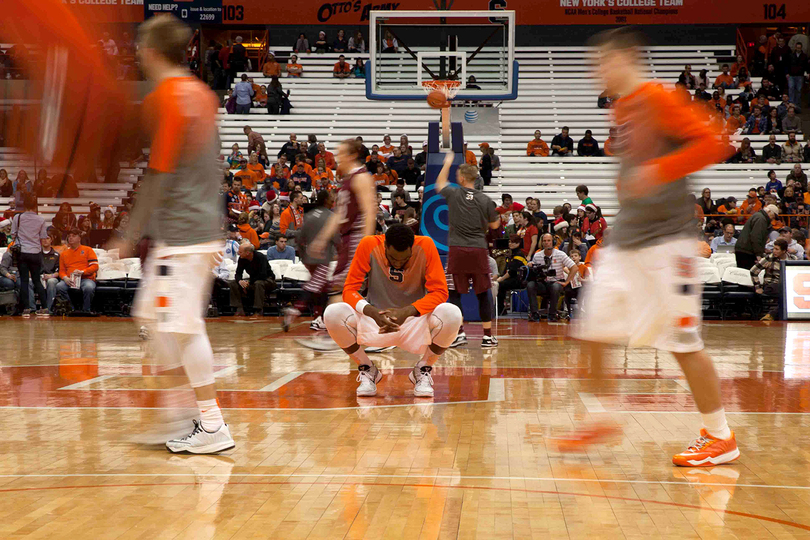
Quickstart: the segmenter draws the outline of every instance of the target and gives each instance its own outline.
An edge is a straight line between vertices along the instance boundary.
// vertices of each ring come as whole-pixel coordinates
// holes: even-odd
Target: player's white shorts
[[[696,240],[687,238],[673,240],[660,244],[635,250],[619,249],[609,246],[600,251],[593,281],[586,286],[583,302],[584,312],[573,329],[573,335],[582,340],[638,347],[653,347],[665,351],[683,353],[700,351],[704,347],[701,335],[701,299],[702,285],[698,276],[696,260]]]
[[[134,301],[133,314],[136,318],[154,322],[157,332],[189,334],[201,334],[205,332],[204,315],[208,307],[214,276],[211,270],[221,262],[224,242],[218,241],[190,246],[173,247],[157,245],[151,249],[145,266],[139,288]]]
[[[331,337],[341,348],[347,348],[355,344],[371,347],[385,347],[394,346],[421,356],[432,343],[444,348],[449,347],[455,339],[462,321],[462,315],[458,307],[448,303],[440,304],[433,312],[417,317],[408,318],[400,327],[398,332],[380,334],[378,325],[373,319],[358,312],[348,304],[342,302],[329,305],[323,315],[324,322]]]

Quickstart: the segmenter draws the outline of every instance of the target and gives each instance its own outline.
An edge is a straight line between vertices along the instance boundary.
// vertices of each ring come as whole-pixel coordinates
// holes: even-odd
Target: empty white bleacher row
[[[477,143],[488,142],[501,158],[501,171],[494,172],[493,183],[485,191],[497,201],[502,193],[510,192],[519,202],[529,195],[540,197],[546,210],[567,201],[575,204],[574,187],[579,184],[587,184],[607,215],[611,216],[618,208],[613,182],[617,167],[615,158],[587,158],[575,156],[568,158],[535,158],[526,156],[525,148],[535,129],[540,129],[547,143],[566,125],[576,143],[588,128],[602,144],[609,134],[610,111],[596,107],[597,98],[602,91],[592,72],[593,50],[583,47],[522,47],[516,49],[516,58],[520,63],[518,99],[500,104],[500,137],[485,140],[481,136],[468,135],[469,148],[478,155]],[[365,99],[365,81],[361,79],[336,80],[332,76],[332,66],[337,60],[338,54],[298,54],[299,62],[305,67],[302,78],[281,78],[284,88],[291,91],[292,114],[283,116],[269,116],[264,109],[253,109],[250,115],[227,115],[222,108],[219,116],[223,154],[227,154],[234,142],[244,148],[246,141],[242,128],[248,124],[264,136],[270,154],[274,155],[292,132],[302,141],[312,133],[331,150],[344,138],[362,136],[366,145],[382,144],[383,135],[390,135],[396,144],[400,134],[407,134],[416,152],[427,135],[427,123],[439,117],[424,101],[370,101]],[[642,51],[642,61],[649,77],[671,83],[676,81],[685,64],[691,64],[693,74],[707,68],[711,82],[720,72],[720,65],[734,57],[735,46],[653,47]],[[765,184],[768,169],[774,168],[783,182],[791,165],[748,164],[736,165],[721,164],[699,173],[690,179],[693,189],[711,188],[715,197],[732,196],[743,197],[749,187]],[[390,76],[416,80],[415,64],[408,54],[383,55]],[[494,51],[485,49],[480,64],[494,72],[498,67]],[[767,142],[767,135],[749,136],[757,153]],[[258,85],[270,82],[259,73],[248,73]],[[289,49],[275,48],[276,57],[282,59],[290,53]],[[346,54],[349,63],[358,57],[368,60],[368,54]],[[395,76],[394,69],[398,61],[400,70]],[[783,135],[776,138],[782,143],[787,137]]]

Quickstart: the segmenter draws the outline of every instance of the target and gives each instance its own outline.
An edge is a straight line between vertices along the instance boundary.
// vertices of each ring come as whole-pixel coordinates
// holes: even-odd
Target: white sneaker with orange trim
[[[739,458],[740,454],[733,430],[729,439],[718,439],[709,434],[704,427],[701,431],[701,436],[690,444],[686,451],[675,455],[672,460],[675,465],[685,467],[708,467],[731,462]]]

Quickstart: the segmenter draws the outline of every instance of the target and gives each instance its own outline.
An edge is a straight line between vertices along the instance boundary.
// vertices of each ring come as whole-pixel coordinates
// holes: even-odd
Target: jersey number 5
[[[392,267],[389,267],[389,279],[394,282],[401,283],[404,281],[404,273],[400,270],[396,269]]]

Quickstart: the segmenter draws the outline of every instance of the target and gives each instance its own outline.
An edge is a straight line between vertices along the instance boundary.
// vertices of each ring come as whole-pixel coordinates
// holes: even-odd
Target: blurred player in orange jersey
[[[134,98],[127,93],[128,87],[119,83],[97,43],[101,36],[93,36],[85,20],[80,21],[64,0],[23,0],[2,3],[3,15],[0,19],[0,41],[14,43],[17,50],[35,49],[35,54],[17,55],[14,68],[20,68],[27,83],[24,93],[5,96],[30,102],[23,105],[14,104],[3,116],[1,129],[4,145],[22,149],[51,174],[63,178],[72,177],[78,182],[96,181],[96,166],[101,168],[105,176],[117,176],[119,159],[127,141],[137,140],[135,123],[126,121],[135,118],[130,109]],[[61,194],[65,185],[56,185],[56,191]]]
[[[400,223],[389,228],[385,235],[364,237],[358,246],[350,267],[343,292],[343,302],[330,305],[323,314],[324,322],[331,337],[359,366],[357,396],[375,396],[382,375],[361,346],[382,347],[395,346],[421,356],[409,376],[416,397],[432,397],[434,393],[431,373],[432,365],[455,340],[462,321],[460,308],[446,302],[448,291],[444,270],[436,246],[429,237],[415,236],[411,228]],[[359,293],[367,282],[366,298]]]
[[[212,453],[232,448],[234,443],[217,403],[213,369],[213,352],[207,336],[203,315],[209,301],[213,278],[212,270],[222,250],[222,211],[219,194],[221,174],[217,166],[220,144],[216,123],[217,99],[207,86],[191,75],[184,65],[184,50],[192,31],[172,15],[159,15],[139,26],[138,53],[144,74],[157,85],[144,101],[144,123],[151,139],[151,153],[147,171],[132,212],[125,239],[114,245],[123,252],[144,234],[148,234],[153,242],[135,302],[133,316],[149,323],[155,330],[152,343],[153,350],[167,365],[180,360],[194,390],[201,417],[188,436],[165,443],[171,452]]]
[[[614,224],[609,243],[601,252],[595,279],[585,296],[586,313],[575,329],[576,338],[589,342],[584,348],[591,360],[595,377],[601,378],[605,344],[619,344],[632,347],[652,347],[673,353],[683,370],[703,420],[701,435],[683,452],[674,456],[673,463],[682,466],[711,466],[736,460],[739,455],[734,433],[729,429],[722,404],[719,379],[701,338],[701,282],[696,272],[693,234],[694,206],[685,176],[724,159],[725,150],[718,137],[706,124],[703,113],[656,83],[643,81],[636,53],[641,41],[635,32],[626,27],[599,34],[594,43],[600,50],[599,74],[609,94],[622,96],[613,109],[617,134],[614,149],[622,162],[616,183],[621,210]],[[562,449],[598,440],[612,430],[602,425],[560,441]]]

